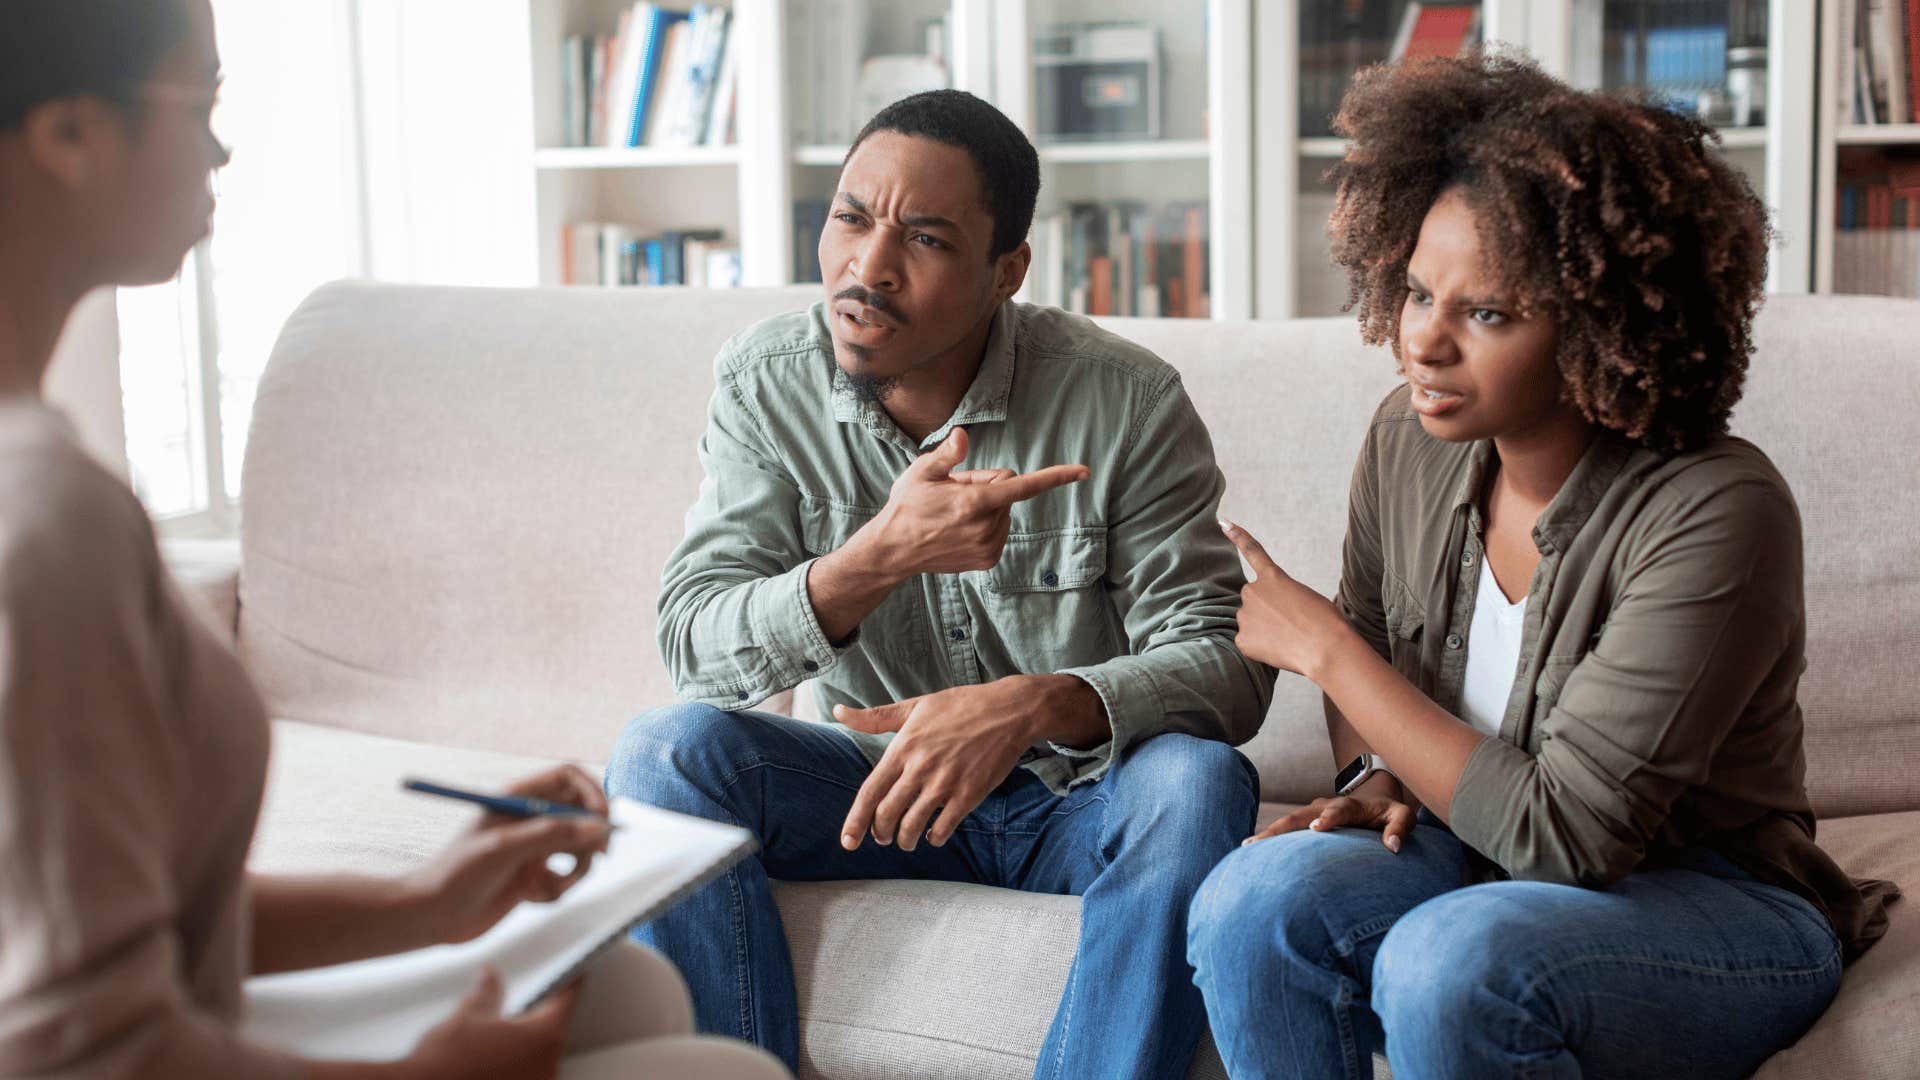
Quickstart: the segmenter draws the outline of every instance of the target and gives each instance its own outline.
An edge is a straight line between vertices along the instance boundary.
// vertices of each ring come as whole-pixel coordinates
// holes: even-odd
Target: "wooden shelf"
[[[1881,125],[1846,125],[1838,129],[1834,140],[1841,145],[1920,145],[1920,124],[1885,124]]]
[[[541,170],[620,169],[732,166],[738,164],[740,156],[736,146],[661,148],[646,147],[622,149],[595,147],[545,148],[534,151],[534,165]]]
[[[1189,140],[1151,140],[1047,144],[1037,147],[1042,163],[1117,163],[1151,161],[1205,161],[1211,156],[1211,147],[1207,139]]]

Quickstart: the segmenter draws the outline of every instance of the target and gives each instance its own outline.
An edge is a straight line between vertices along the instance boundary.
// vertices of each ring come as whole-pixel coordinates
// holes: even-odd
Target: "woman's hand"
[[[495,1077],[521,1077],[543,1080],[558,1075],[568,1023],[578,998],[578,982],[516,1018],[503,1018],[500,1014],[502,986],[498,973],[490,968],[483,973],[481,981],[449,1018],[428,1033],[401,1067],[406,1076],[425,1080],[484,1080]]]
[[[1370,791],[1364,788],[1350,795],[1323,798],[1279,818],[1245,841],[1242,845],[1286,833],[1306,829],[1325,831],[1343,827],[1379,829],[1385,846],[1396,854],[1415,823],[1415,810],[1398,797],[1398,783],[1391,784],[1392,797],[1377,788]]]
[[[1236,645],[1248,658],[1314,679],[1321,661],[1341,635],[1352,632],[1332,602],[1288,576],[1244,528],[1223,519],[1220,526],[1252,568],[1253,575],[1242,589]]]
[[[595,816],[547,816],[522,820],[490,813],[433,860],[407,877],[407,887],[417,899],[419,915],[428,940],[449,943],[469,940],[485,932],[523,901],[545,902],[559,897],[585,874],[595,854],[605,849],[611,829],[604,819],[608,804],[597,783],[580,768],[568,764],[516,783],[508,792],[582,806]],[[572,871],[561,875],[548,868],[548,859],[557,853],[574,858]]]

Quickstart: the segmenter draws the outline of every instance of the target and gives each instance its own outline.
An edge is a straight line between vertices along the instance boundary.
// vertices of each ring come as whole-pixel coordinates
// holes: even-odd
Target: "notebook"
[[[484,965],[496,967],[503,981],[503,1012],[510,1016],[526,1010],[577,975],[593,957],[637,923],[648,921],[755,850],[755,842],[747,831],[617,797],[609,806],[614,829],[607,849],[569,891],[551,904],[522,904],[488,932],[472,941],[324,968],[255,977],[247,980],[244,1032],[249,1039],[319,1060],[388,1061],[404,1058],[474,988]]]

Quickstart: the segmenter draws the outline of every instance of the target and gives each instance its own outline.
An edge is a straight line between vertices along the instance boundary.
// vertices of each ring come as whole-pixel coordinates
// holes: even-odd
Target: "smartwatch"
[[[1384,759],[1378,755],[1370,753],[1364,753],[1357,756],[1337,774],[1335,781],[1336,795],[1346,795],[1377,773],[1384,772],[1392,774]]]

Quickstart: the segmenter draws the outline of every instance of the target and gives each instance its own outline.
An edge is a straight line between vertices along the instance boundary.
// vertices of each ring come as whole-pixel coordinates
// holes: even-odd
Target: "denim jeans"
[[[1222,743],[1176,734],[1162,734],[1129,747],[1104,776],[1058,796],[1024,769],[1017,769],[970,814],[943,848],[922,843],[911,853],[867,839],[855,852],[840,848],[839,829],[871,767],[846,734],[831,726],[756,713],[728,713],[705,705],[680,705],[645,714],[626,728],[607,774],[608,792],[750,829],[762,845],[759,853],[633,934],[636,940],[665,954],[688,979],[700,1029],[756,1042],[797,1069],[797,1013],[791,958],[768,880],[911,878],[973,883],[1084,897],[1075,959],[1036,1067],[1036,1077],[1162,1078],[1184,1076],[1206,1019],[1185,955],[1187,906],[1211,867],[1250,833],[1257,806],[1256,776],[1246,758]]]
[[[1256,842],[1225,858],[1202,886],[1189,915],[1189,952],[1224,1062],[1235,1079],[1370,1077],[1373,1053],[1382,1045],[1396,1080],[1460,1077],[1741,1077],[1795,1039],[1820,1015],[1838,989],[1842,960],[1837,936],[1817,909],[1793,893],[1758,882],[1704,848],[1600,890],[1519,880],[1463,886],[1463,844],[1425,813],[1397,856],[1384,848],[1376,831],[1298,832]]]

